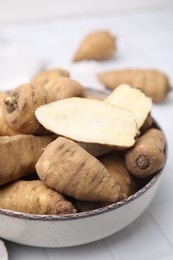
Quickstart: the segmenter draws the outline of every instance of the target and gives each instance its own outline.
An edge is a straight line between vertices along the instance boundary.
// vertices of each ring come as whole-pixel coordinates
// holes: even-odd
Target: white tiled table
[[[97,72],[115,68],[132,67],[148,67],[161,69],[169,75],[172,85],[173,83],[173,4],[168,6],[137,12],[125,12],[118,15],[108,14],[100,16],[89,16],[57,20],[53,19],[44,21],[19,23],[1,26],[0,31],[0,83],[1,89],[11,88],[17,84],[28,80],[30,76],[43,67],[47,68],[57,66],[64,67],[70,70],[72,77],[87,86],[92,86],[98,89],[103,89],[95,77]],[[173,136],[173,94],[171,93],[165,103],[160,105],[154,105],[153,110],[153,114],[164,130],[168,139],[169,151],[167,164],[160,188],[149,208],[133,223],[123,230],[103,240],[86,245],[69,248],[52,249],[28,247],[9,242],[5,242],[9,253],[10,260],[50,260],[58,259],[73,260],[82,259],[90,260],[94,259],[119,260],[160,260],[173,260],[173,226],[172,222],[173,216]],[[72,64],[70,60],[81,38],[88,32],[100,28],[104,28],[108,29],[118,37],[118,52],[115,58],[110,61],[102,63],[90,62],[85,62],[78,64]]]

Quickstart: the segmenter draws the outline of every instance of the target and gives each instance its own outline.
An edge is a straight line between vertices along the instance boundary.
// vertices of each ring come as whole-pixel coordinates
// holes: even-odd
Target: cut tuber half
[[[40,123],[47,129],[59,135],[67,137],[76,141],[103,144],[112,146],[123,147],[130,147],[134,145],[135,141],[135,137],[138,131],[136,123],[135,118],[132,112],[126,109],[115,106],[107,103],[103,101],[87,99],[77,98],[70,98],[55,102],[39,107],[35,112],[37,118]]]
[[[133,112],[136,119],[137,125],[139,129],[144,123],[152,107],[152,102],[151,98],[147,97],[140,89],[134,88],[133,89],[130,85],[124,84],[122,84],[116,88],[106,99],[105,101],[111,104],[119,106],[128,109]]]

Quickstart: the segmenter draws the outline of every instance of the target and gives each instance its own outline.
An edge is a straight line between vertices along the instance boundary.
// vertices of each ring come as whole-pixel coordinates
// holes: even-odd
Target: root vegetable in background
[[[115,37],[111,35],[108,31],[96,31],[98,32],[93,32],[91,33],[87,36],[85,38],[80,45],[75,55],[74,56],[73,61],[92,60],[97,60],[99,61],[107,59],[111,57],[112,57],[116,50],[115,39]]]
[[[21,181],[21,180],[0,188],[0,208],[22,212],[32,214],[37,214],[58,215],[62,215],[66,214],[75,213],[76,211],[72,204],[64,199],[64,197],[48,187],[42,182],[40,180],[32,181]]]
[[[99,158],[100,161],[105,167],[112,176],[119,184],[120,185],[123,192],[126,196],[129,196],[133,194],[137,191],[137,184],[134,178],[131,174],[127,169],[125,165],[125,161],[124,157],[122,153],[114,152],[111,153],[106,155]]]
[[[58,137],[57,139],[47,146],[42,155],[38,161],[36,165],[36,170],[38,174],[42,181],[50,187],[61,193],[81,200],[88,201],[98,201],[115,202],[122,199],[123,195],[121,189],[119,185],[110,174],[106,169],[96,158],[92,156],[88,153],[76,143],[72,141],[62,137]]]
[[[35,170],[35,165],[37,161],[41,155],[42,151],[53,139],[52,137],[38,137],[30,135],[18,135],[9,137],[8,136],[0,137],[0,152],[1,156],[0,157],[0,185],[16,180],[31,173]]]
[[[35,110],[40,106],[59,99],[67,98],[75,96],[84,96],[84,91],[82,87],[79,83],[68,78],[62,77],[58,77],[56,81],[52,80],[44,85],[38,84],[25,84],[21,85],[14,90],[4,101],[3,109],[3,113],[4,119],[7,125],[14,131],[24,134],[35,134],[40,135],[44,133],[44,129],[37,120],[35,116]]]
[[[144,134],[137,140],[135,145],[127,152],[125,156],[125,160],[126,166],[130,172],[134,175],[138,177],[143,178],[147,177],[155,173],[160,170],[163,166],[165,162],[165,155],[164,151],[166,144],[165,136],[164,135],[162,131],[153,128],[149,130]]]
[[[160,71],[154,70],[131,69],[125,69],[123,70],[116,70],[98,74],[98,77],[101,82],[108,88],[112,90],[114,89],[121,84],[125,83],[130,85],[133,87],[142,89],[142,90],[147,96],[152,98],[153,102],[161,102],[165,100],[168,93],[170,89],[170,86],[168,78],[165,74]]]
[[[105,102],[107,102],[113,105],[114,105],[128,109],[134,114],[138,128],[139,130],[141,127],[144,123],[152,107],[152,102],[151,98],[147,97],[140,89],[136,89],[126,84],[123,84],[119,86],[105,99]]]
[[[90,99],[74,98],[70,98],[55,102],[39,107],[36,111],[36,116],[39,122],[47,129],[59,135],[65,136],[69,138],[79,142],[94,143],[106,145],[110,145],[115,147],[125,148],[133,146],[135,142],[135,137],[138,131],[135,118],[132,112],[126,109],[115,106],[102,101]]]

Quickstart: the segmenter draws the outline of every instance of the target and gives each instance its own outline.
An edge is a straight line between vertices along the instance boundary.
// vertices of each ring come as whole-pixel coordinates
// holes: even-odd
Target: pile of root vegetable
[[[96,209],[123,200],[136,192],[156,173],[162,168],[165,162],[165,148],[166,142],[163,132],[157,128],[151,115],[152,101],[160,102],[165,98],[169,88],[166,76],[159,72],[137,70],[133,71],[103,73],[99,75],[100,80],[111,86],[113,90],[103,101],[96,98],[88,98],[86,90],[76,81],[71,79],[68,71],[61,69],[54,69],[40,73],[32,78],[30,82],[19,86],[15,89],[6,93],[0,93],[0,208],[33,214],[62,215]],[[110,41],[114,38],[110,38],[104,50],[104,46],[100,46],[102,57],[97,53],[86,57],[86,59],[104,59],[111,55],[115,48],[109,47]],[[73,61],[82,59],[79,52]],[[153,81],[160,86],[157,90],[153,87]],[[90,47],[84,50],[90,52]],[[89,40],[91,44],[93,35]],[[99,44],[104,42],[99,39]],[[137,88],[140,84],[141,89]]]

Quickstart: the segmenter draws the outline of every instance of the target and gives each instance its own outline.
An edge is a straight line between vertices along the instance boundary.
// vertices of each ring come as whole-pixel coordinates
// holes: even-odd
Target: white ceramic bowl
[[[137,218],[149,205],[158,189],[161,179],[162,171],[160,171],[141,189],[133,195],[124,200],[114,204],[98,209],[81,213],[77,213],[63,216],[54,216],[40,215],[26,214],[3,209],[0,209],[0,237],[18,243],[27,245],[43,247],[63,247],[79,245],[98,240],[108,236],[118,231],[127,226]]]

